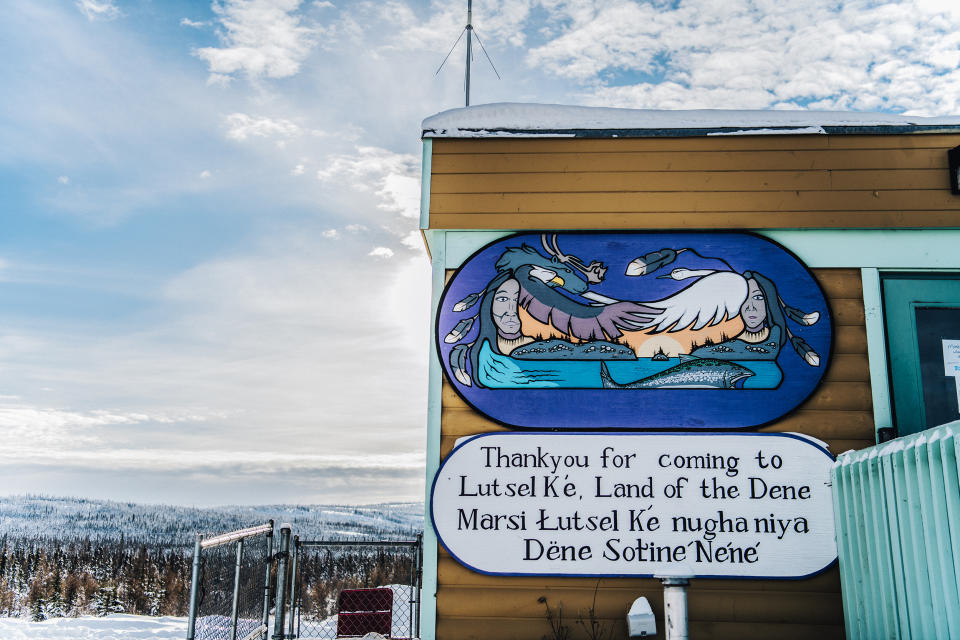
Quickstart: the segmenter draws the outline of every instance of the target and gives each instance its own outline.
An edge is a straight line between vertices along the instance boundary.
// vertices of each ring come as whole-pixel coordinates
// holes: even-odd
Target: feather
[[[699,330],[707,326],[713,326],[738,315],[741,307],[747,296],[748,288],[746,280],[742,275],[728,271],[718,271],[705,276],[678,292],[662,300],[641,303],[646,306],[663,312],[658,316],[641,322],[639,328],[646,329],[653,328],[656,332],[671,331],[678,331],[689,328]]]
[[[444,338],[444,343],[451,344],[458,342],[462,339],[469,333],[473,326],[475,318],[475,316],[473,317],[461,320]]]
[[[626,276],[642,276],[652,273],[662,267],[675,261],[678,252],[670,248],[665,248],[658,251],[651,252],[635,259],[628,264],[625,273]]]
[[[469,353],[470,345],[458,345],[451,350],[449,357],[450,367],[456,379],[465,386],[472,386],[472,381],[467,369],[467,362]]]
[[[819,367],[820,363],[820,357],[803,339],[798,336],[791,335],[790,340],[795,350],[806,362],[812,366]]]
[[[474,306],[480,299],[480,294],[476,293],[472,293],[455,304],[453,307],[453,312],[462,312]]]
[[[815,312],[806,313],[798,309],[784,305],[783,304],[783,309],[786,316],[793,321],[805,326],[810,326],[814,324],[818,321],[820,316],[819,312],[813,311]]]

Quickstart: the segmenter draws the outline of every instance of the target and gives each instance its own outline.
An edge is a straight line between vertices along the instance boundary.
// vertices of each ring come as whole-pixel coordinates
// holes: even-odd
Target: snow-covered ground
[[[186,637],[187,619],[182,617],[153,617],[122,614],[115,614],[103,617],[86,616],[75,618],[53,618],[40,622],[34,622],[26,618],[0,618],[0,640],[182,640]],[[409,585],[387,585],[394,591],[393,612],[393,637],[408,637],[410,633],[410,620]],[[303,624],[300,637],[331,638],[336,637],[337,617],[333,616],[324,620]],[[272,633],[274,623],[272,617],[268,626]],[[198,620],[200,628],[204,624]]]
[[[117,614],[104,617],[54,618],[40,622],[35,622],[21,618],[0,618],[0,637],[4,640],[182,640],[186,637],[187,619],[180,617],[153,617]]]

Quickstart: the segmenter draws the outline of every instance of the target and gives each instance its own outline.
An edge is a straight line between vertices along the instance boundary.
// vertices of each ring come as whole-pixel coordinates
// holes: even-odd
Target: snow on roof
[[[923,117],[882,113],[767,110],[649,110],[515,103],[496,103],[448,110],[426,118],[422,124],[422,138],[518,137],[670,137],[712,135],[782,135],[852,133],[902,133],[943,132],[960,133],[960,116]]]

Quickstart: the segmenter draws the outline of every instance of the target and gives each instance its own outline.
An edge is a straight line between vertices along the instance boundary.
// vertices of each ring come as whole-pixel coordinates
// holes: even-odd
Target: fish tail
[[[602,382],[603,388],[623,388],[611,379],[610,375],[605,362],[601,361],[600,373]]]

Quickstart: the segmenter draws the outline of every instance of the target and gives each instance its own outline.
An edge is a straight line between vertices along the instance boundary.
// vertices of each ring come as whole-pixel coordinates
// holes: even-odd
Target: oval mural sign
[[[431,515],[440,542],[460,563],[477,572],[501,575],[684,576],[744,578],[802,578],[829,568],[837,557],[830,480],[833,458],[820,444],[793,434],[741,433],[700,434],[612,433],[512,433],[476,435],[457,446],[437,472],[432,492]]]
[[[814,391],[829,363],[832,335],[828,304],[816,280],[795,256],[771,240],[747,233],[520,233],[489,244],[470,257],[450,280],[441,298],[436,327],[437,349],[449,382],[466,402],[495,421],[520,428],[718,429],[754,427],[773,421],[799,406]]]

